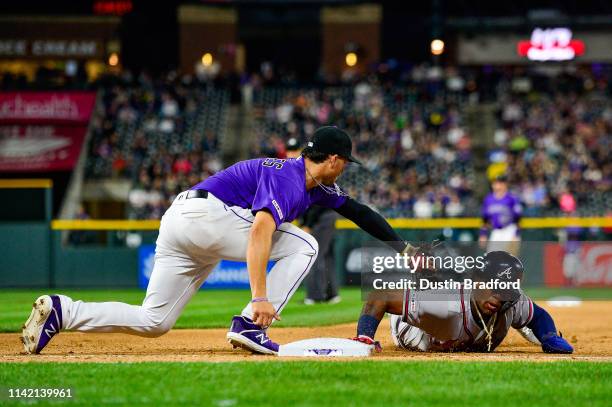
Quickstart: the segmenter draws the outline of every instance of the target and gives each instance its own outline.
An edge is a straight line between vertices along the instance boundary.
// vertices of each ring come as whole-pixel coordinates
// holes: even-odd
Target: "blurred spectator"
[[[560,194],[559,199],[559,205],[562,212],[567,213],[573,213],[575,212],[577,207],[576,202],[572,194],[567,190],[566,190]]]
[[[71,230],[68,236],[68,240],[70,244],[75,245],[81,245],[88,244],[97,243],[97,237],[95,231],[87,230]],[[77,212],[74,218],[76,220],[84,220],[91,219],[89,215],[82,204],[80,204]]]
[[[414,204],[414,216],[417,218],[429,218],[433,217],[433,207],[431,202],[422,196],[422,197],[418,198]]]
[[[480,211],[475,189],[478,179],[475,164],[478,158],[472,149],[473,139],[467,121],[466,109],[484,102],[497,105],[497,127],[490,135],[493,148],[487,155],[490,163],[487,173],[490,179],[506,173],[510,191],[520,199],[527,216],[559,215],[565,190],[574,198],[578,216],[602,212],[611,205],[612,161],[608,158],[612,139],[612,103],[609,96],[611,71],[593,73],[583,69],[555,76],[543,76],[536,71],[516,70],[506,67],[448,67],[444,69],[423,65],[392,75],[367,74],[337,85],[331,84],[306,88],[295,85],[295,78],[278,70],[270,63],[263,63],[260,73],[243,78],[242,83],[253,94],[254,136],[248,141],[250,157],[267,156],[285,157],[285,142],[292,138],[302,145],[319,125],[333,124],[344,128],[352,135],[356,153],[363,158],[364,167],[349,166],[340,180],[341,186],[358,199],[376,207],[383,215],[397,217],[477,216]],[[126,71],[120,79],[103,83],[103,103],[94,119],[88,173],[89,177],[118,177],[132,179],[138,190],[142,171],[148,173],[150,188],[159,187],[163,203],[129,214],[138,217],[149,217],[161,212],[177,192],[222,168],[218,152],[225,125],[227,93],[191,77],[173,74],[154,79],[145,74],[135,77]]]
[[[295,138],[303,143],[311,136],[313,129],[320,125],[333,124],[344,128],[352,135],[356,152],[363,158],[364,168],[348,167],[339,183],[356,198],[375,206],[386,216],[411,216],[415,211],[412,205],[417,205],[421,216],[441,216],[452,194],[467,203],[453,204],[450,209],[453,214],[463,213],[466,205],[476,208],[472,189],[474,174],[469,136],[461,121],[461,116],[456,104],[464,97],[458,92],[445,96],[443,87],[431,87],[427,81],[419,88],[386,87],[375,75],[358,80],[354,86],[333,87],[318,89],[264,88],[255,93],[254,103],[257,122],[251,152],[252,156],[280,155],[284,139]],[[441,73],[426,70],[429,81],[438,81]],[[429,92],[438,92],[441,98],[429,104]],[[417,199],[426,194],[424,199]]]
[[[134,79],[130,74],[120,78],[107,78],[101,84],[102,102],[92,119],[92,139],[86,174],[91,178],[120,178],[132,180],[134,186],[128,197],[129,210],[128,217],[138,219],[159,219],[176,194],[219,170],[221,166],[218,150],[220,137],[225,130],[229,92],[223,89],[216,89],[208,83],[201,83],[188,76],[181,77],[170,72],[166,77],[153,79],[144,73]]]

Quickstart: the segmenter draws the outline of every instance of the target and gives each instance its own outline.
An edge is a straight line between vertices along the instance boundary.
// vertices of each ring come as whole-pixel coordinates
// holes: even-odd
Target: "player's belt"
[[[187,193],[185,197],[185,199],[199,198],[207,199],[208,197],[208,190],[196,189],[195,190],[191,190],[187,191]]]

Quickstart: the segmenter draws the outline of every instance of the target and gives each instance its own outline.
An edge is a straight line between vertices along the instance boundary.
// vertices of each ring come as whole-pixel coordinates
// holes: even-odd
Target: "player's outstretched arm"
[[[250,231],[246,255],[249,278],[252,294],[253,322],[258,325],[265,327],[270,326],[274,319],[281,320],[273,306],[267,299],[266,294],[266,267],[270,256],[272,241],[272,236],[276,228],[276,224],[271,214],[265,210],[261,210],[256,213],[254,221]]]
[[[378,343],[374,339],[379,323],[387,312],[398,315],[402,313],[402,298],[403,292],[398,290],[386,290],[384,291],[373,291],[368,294],[367,300],[362,309],[361,315],[358,322],[357,329],[357,336],[353,339],[367,344],[379,347]]]
[[[534,313],[532,319],[527,325],[533,332],[542,345],[542,350],[547,353],[562,353],[569,354],[573,353],[573,347],[563,338],[558,334],[553,320],[549,313],[535,303],[533,303]]]

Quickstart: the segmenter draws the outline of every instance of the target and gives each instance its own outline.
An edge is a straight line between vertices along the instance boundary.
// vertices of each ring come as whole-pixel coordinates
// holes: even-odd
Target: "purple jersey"
[[[493,229],[500,229],[512,224],[517,224],[520,218],[522,209],[519,199],[510,193],[506,193],[503,197],[497,198],[492,192],[485,197],[482,207],[482,216],[484,221],[490,224]]]
[[[254,213],[264,209],[271,213],[276,223],[277,229],[282,222],[290,222],[301,216],[312,204],[336,209],[348,199],[340,194],[340,189],[336,186],[337,194],[325,192],[322,188],[317,186],[309,191],[306,190],[305,167],[304,160],[300,157],[295,159],[262,158],[243,161],[239,162],[195,185],[192,189],[203,189],[208,191],[228,205],[249,209]]]

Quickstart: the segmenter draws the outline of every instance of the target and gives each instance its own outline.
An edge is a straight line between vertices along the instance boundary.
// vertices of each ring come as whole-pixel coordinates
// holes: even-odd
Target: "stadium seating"
[[[357,154],[363,158],[366,168],[350,167],[339,182],[351,195],[374,206],[387,216],[429,217],[444,216],[478,216],[480,204],[474,199],[475,168],[465,109],[484,103],[492,103],[498,113],[495,117],[496,131],[489,135],[488,164],[491,170],[497,166],[509,176],[512,190],[523,200],[526,216],[556,216],[567,212],[582,216],[603,215],[612,202],[611,186],[612,166],[609,159],[612,125],[612,105],[609,98],[609,75],[581,71],[572,75],[543,76],[536,72],[517,74],[508,69],[461,70],[448,69],[444,71],[417,66],[406,79],[386,83],[374,77],[346,86],[313,88],[264,87],[255,94],[256,122],[251,156],[284,155],[284,142],[293,136],[304,143],[318,125],[335,124],[349,131],[355,140]],[[560,204],[562,194],[570,194],[576,203],[574,209]]]
[[[583,216],[602,215],[612,206],[612,165],[609,159],[612,127],[612,105],[610,101],[609,71],[598,74],[588,71],[549,76],[534,72],[517,73],[508,68],[446,69],[418,66],[393,81],[381,75],[372,75],[349,84],[310,86],[257,86],[253,96],[253,134],[249,147],[249,157],[285,156],[285,142],[293,136],[304,144],[318,126],[332,124],[347,130],[353,137],[356,153],[364,163],[364,167],[350,166],[339,182],[350,195],[375,207],[385,216],[417,218],[479,216],[483,177],[476,177],[485,170],[476,167],[474,136],[468,123],[469,110],[487,104],[494,107],[492,134],[487,133],[486,163],[489,176],[502,171],[508,175],[513,192],[522,199],[527,216],[554,216],[572,214]],[[118,177],[133,180],[134,187],[129,197],[131,218],[159,218],[174,194],[220,169],[219,144],[226,131],[229,91],[176,78],[154,81],[142,77],[135,80],[111,82],[103,86],[101,104],[92,124],[93,134],[87,168],[88,178]]]
[[[102,87],[102,102],[92,124],[92,138],[87,166],[88,179],[105,178],[123,178],[132,180],[133,188],[129,197],[130,208],[128,217],[138,219],[159,218],[175,194],[220,169],[219,144],[226,130],[227,110],[229,103],[229,92],[225,90],[177,79],[155,82],[141,78],[137,81],[110,84]]]
[[[408,216],[424,217],[441,216],[459,216],[465,214],[466,208],[476,211],[477,205],[473,197],[474,168],[470,160],[469,140],[464,136],[456,106],[463,99],[464,95],[447,93],[444,100],[426,101],[420,89],[404,87],[385,88],[377,83],[363,82],[356,85],[315,89],[264,88],[255,95],[256,116],[255,137],[251,150],[252,156],[273,155],[284,156],[284,140],[294,136],[304,143],[319,125],[334,124],[346,129],[354,138],[356,153],[364,162],[364,168],[350,165],[339,183],[354,197],[377,207],[384,215],[393,217]]]

